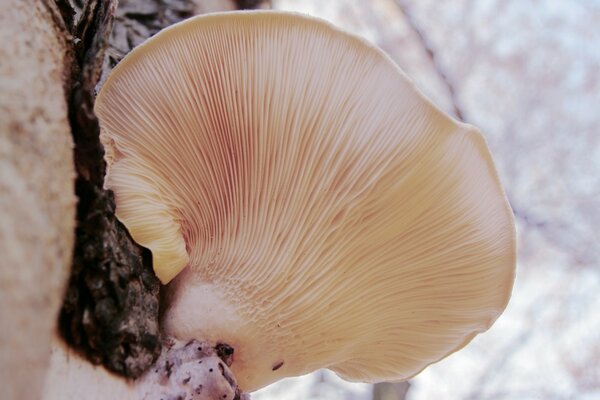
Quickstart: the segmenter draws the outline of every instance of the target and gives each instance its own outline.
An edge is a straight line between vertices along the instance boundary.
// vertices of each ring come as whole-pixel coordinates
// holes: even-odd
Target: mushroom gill
[[[136,241],[152,250],[155,272],[167,287],[164,330],[177,338],[227,343],[235,348],[233,370],[242,389],[249,392],[286,376],[300,375],[325,366],[346,379],[370,382],[408,379],[428,365],[463,347],[478,333],[487,330],[507,305],[514,277],[515,238],[512,214],[482,135],[474,127],[454,121],[431,104],[388,57],[368,43],[322,21],[297,14],[263,11],[228,13],[196,17],[167,29],[137,48],[118,65],[101,90],[96,103],[108,165],[106,187],[116,192],[117,214]]]

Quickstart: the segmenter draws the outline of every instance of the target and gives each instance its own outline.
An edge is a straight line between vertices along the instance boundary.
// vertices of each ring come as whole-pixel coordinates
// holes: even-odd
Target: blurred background
[[[600,0],[271,0],[271,8],[297,11],[326,19],[338,26],[362,36],[386,51],[426,95],[447,112],[480,128],[486,137],[515,214],[518,233],[518,271],[512,299],[506,312],[488,332],[478,337],[464,349],[429,368],[408,383],[371,385],[346,383],[325,370],[304,377],[285,380],[252,395],[254,400],[339,399],[355,400],[498,399],[528,400],[539,399],[600,399],[600,224]]]

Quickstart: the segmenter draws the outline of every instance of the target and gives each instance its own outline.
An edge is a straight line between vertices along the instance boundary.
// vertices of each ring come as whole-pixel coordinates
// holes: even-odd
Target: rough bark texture
[[[195,6],[191,0],[149,0],[145,1],[133,0],[121,0],[116,11],[114,27],[110,37],[103,77],[107,75],[110,71],[129,51],[162,29],[193,15]]]
[[[73,240],[75,205],[72,145],[63,88],[65,66],[71,61],[67,55],[64,32],[54,19],[56,8],[37,0],[9,0],[2,3],[0,14],[0,324],[2,331],[0,342],[0,383],[2,399],[39,399],[50,352],[50,343],[70,264]]]
[[[71,90],[69,97],[71,126],[75,143],[75,162],[77,170],[76,193],[80,200],[77,211],[78,224],[71,279],[60,318],[60,328],[68,342],[83,352],[89,360],[127,377],[138,377],[151,366],[160,353],[159,327],[158,323],[160,283],[153,273],[148,252],[133,242],[123,225],[114,217],[114,200],[112,194],[102,188],[105,169],[103,150],[98,137],[99,131],[98,122],[93,112],[95,89],[102,73],[108,71],[115,63],[105,63],[105,51],[108,46],[112,50],[119,46],[124,55],[129,49],[125,47],[139,44],[127,34],[123,43],[117,33],[131,30],[138,26],[151,26],[157,31],[159,23],[172,23],[170,16],[183,17],[189,15],[178,8],[148,8],[153,2],[140,2],[137,9],[128,8],[128,2],[124,1],[117,12],[116,1],[92,1],[79,4],[63,3],[63,20],[68,21],[71,15],[75,15],[72,28],[74,59]],[[117,29],[111,35],[113,20]],[[149,30],[142,30],[142,35],[150,34]],[[146,21],[148,25],[142,25],[139,20]]]

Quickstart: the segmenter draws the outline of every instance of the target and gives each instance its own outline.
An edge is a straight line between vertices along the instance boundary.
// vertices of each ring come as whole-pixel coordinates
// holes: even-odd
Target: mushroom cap
[[[252,391],[281,378],[303,374],[325,366],[349,381],[400,381],[411,377],[428,365],[463,347],[478,333],[487,330],[505,308],[511,293],[515,264],[515,235],[513,216],[483,137],[474,127],[453,120],[430,103],[387,56],[367,42],[315,18],[289,13],[261,11],[202,15],[170,27],[136,49],[117,66],[98,95],[95,110],[100,119],[108,167],[105,186],[115,192],[118,218],[127,226],[134,239],[151,250],[156,274],[168,286],[163,326],[167,333],[184,340],[193,338],[227,343],[235,348],[233,370],[242,389]]]

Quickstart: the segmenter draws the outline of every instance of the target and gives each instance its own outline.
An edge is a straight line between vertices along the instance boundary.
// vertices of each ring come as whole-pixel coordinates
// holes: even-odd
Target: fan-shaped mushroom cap
[[[346,379],[364,381],[403,380],[460,348],[491,325],[508,303],[514,275],[515,243],[512,215],[482,136],[472,127],[455,121],[434,107],[382,52],[358,38],[313,18],[280,12],[241,12],[197,17],[167,29],[131,53],[114,71],[97,98],[96,111],[100,117],[109,170],[105,185],[116,193],[117,214],[137,241],[152,250],[155,272],[165,284],[186,268],[168,287],[168,306],[164,322],[167,332],[182,339],[195,338],[228,343],[236,349],[232,368],[243,390],[252,391],[285,376],[299,375],[326,366]]]

